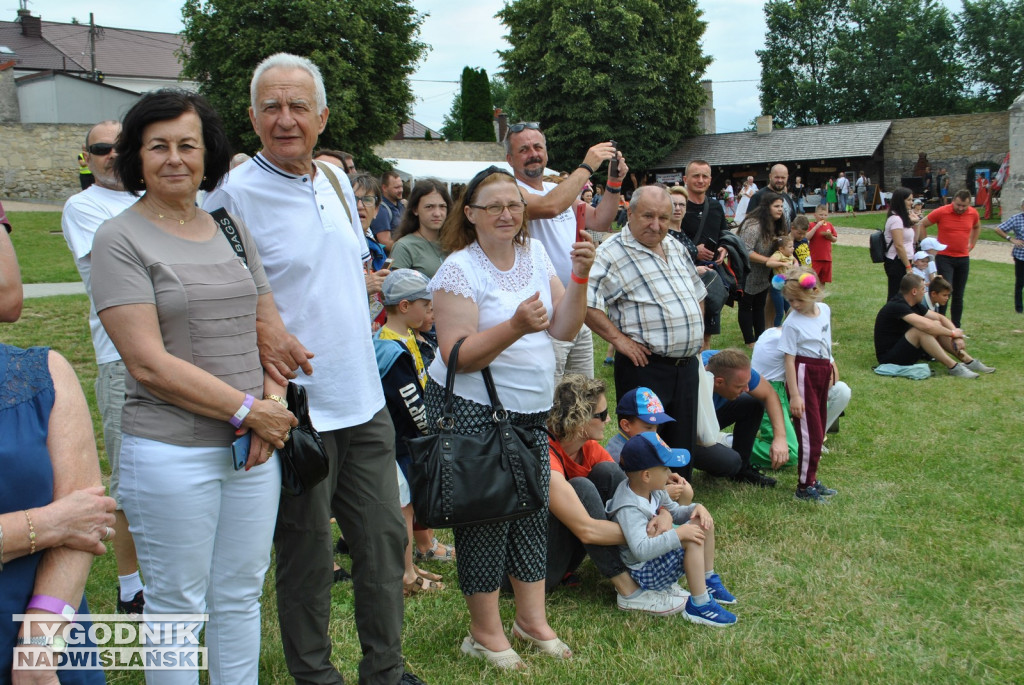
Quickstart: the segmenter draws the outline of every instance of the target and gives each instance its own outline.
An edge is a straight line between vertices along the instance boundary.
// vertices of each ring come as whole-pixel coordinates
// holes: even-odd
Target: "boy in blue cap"
[[[699,504],[681,506],[670,499],[665,489],[672,468],[688,464],[690,456],[687,450],[670,448],[655,432],[645,432],[628,439],[620,455],[620,467],[627,473],[627,479],[620,484],[606,507],[609,516],[620,525],[627,544],[620,546],[620,554],[634,581],[643,589],[683,593],[676,580],[685,572],[691,593],[682,614],[692,622],[719,627],[735,624],[737,617],[720,605],[736,603],[736,599],[725,587],[714,569],[715,541],[713,519],[705,507]],[[663,507],[670,513],[677,527],[651,537],[647,534],[647,524]]]

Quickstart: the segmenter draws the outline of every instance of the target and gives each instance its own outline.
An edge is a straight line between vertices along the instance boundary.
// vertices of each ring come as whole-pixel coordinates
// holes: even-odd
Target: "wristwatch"
[[[53,636],[36,636],[28,638],[19,638],[16,645],[23,646],[27,646],[31,645],[48,647],[57,653],[61,653],[65,651],[67,647],[67,643],[65,639],[58,634]]]

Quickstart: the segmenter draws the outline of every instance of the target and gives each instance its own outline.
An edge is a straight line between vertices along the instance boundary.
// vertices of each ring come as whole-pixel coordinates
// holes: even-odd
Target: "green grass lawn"
[[[576,654],[567,664],[528,654],[529,673],[502,675],[457,653],[469,621],[452,566],[428,564],[452,584],[439,596],[410,598],[406,603],[404,650],[410,670],[430,683],[703,683],[707,682],[1000,683],[1024,682],[1024,506],[1021,501],[1024,466],[1018,434],[1024,385],[1019,351],[1024,345],[1024,318],[1012,314],[1012,266],[975,261],[972,265],[964,320],[970,351],[999,371],[974,381],[950,378],[935,363],[936,376],[923,382],[874,376],[871,325],[886,291],[881,265],[872,265],[864,248],[838,247],[834,250],[836,282],[829,287],[839,370],[854,391],[852,401],[820,464],[821,479],[840,490],[830,507],[817,507],[793,501],[796,473],[783,471],[777,489],[761,490],[695,475],[696,500],[706,504],[717,521],[718,557],[716,568],[739,600],[737,626],[721,630],[690,624],[678,617],[655,618],[616,611],[613,589],[587,561],[582,568],[583,587],[556,591],[548,598],[549,621]],[[27,301],[21,322],[0,327],[0,340],[20,345],[50,343],[73,360],[91,402],[95,371],[86,323],[87,301],[83,296]],[[359,649],[354,631],[351,586],[335,585],[331,628],[335,662],[348,682],[355,682]],[[261,677],[264,683],[289,683],[278,637],[272,571],[265,585]],[[113,555],[97,558],[87,588],[94,612],[113,612],[116,581]],[[726,309],[716,347],[741,344],[735,310]],[[610,368],[602,365],[605,342],[595,341],[596,372],[611,383]],[[110,683],[143,683],[141,673],[108,673]],[[502,612],[509,626],[514,610],[510,599],[502,599]]]
[[[17,253],[24,283],[45,283],[76,282],[81,280],[76,268],[73,258],[61,231],[61,212],[10,212],[9,216],[14,230],[11,235],[12,243]]]
[[[876,212],[857,213],[853,216],[836,213],[830,214],[829,221],[836,226],[853,228],[874,229],[883,229],[887,215],[884,211]],[[997,219],[987,220],[981,219],[982,230],[980,239],[989,240],[996,240],[1000,239],[993,229],[1001,222]],[[932,226],[928,228],[930,234],[935,235],[936,227]],[[808,219],[813,223],[813,213],[807,213]]]

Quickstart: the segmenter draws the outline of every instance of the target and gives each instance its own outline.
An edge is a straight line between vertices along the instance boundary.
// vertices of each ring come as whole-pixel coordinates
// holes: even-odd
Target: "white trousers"
[[[259,602],[268,565],[280,494],[280,466],[276,452],[267,463],[247,471],[233,469],[230,447],[181,447],[124,433],[121,454],[121,498],[137,550],[139,564],[146,579],[145,610],[146,623],[157,624],[159,614],[210,614],[205,630],[211,684],[242,685],[257,682],[261,631]],[[192,685],[199,682],[197,670],[147,670],[146,681],[149,685]],[[185,642],[179,637],[146,645],[152,647]],[[176,655],[181,648],[167,649]]]
[[[825,430],[832,427],[849,404],[852,394],[850,386],[842,381],[837,381],[829,390],[827,400],[827,406]]]

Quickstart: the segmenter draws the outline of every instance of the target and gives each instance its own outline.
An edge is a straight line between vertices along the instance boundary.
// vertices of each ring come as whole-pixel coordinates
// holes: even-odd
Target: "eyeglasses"
[[[484,206],[472,204],[468,205],[473,208],[485,210],[489,216],[500,216],[506,208],[512,215],[520,215],[524,213],[527,204],[523,202],[512,202],[507,204],[491,204]]]
[[[375,195],[367,195],[363,196],[356,196],[355,198],[357,203],[361,203],[365,206],[375,206],[377,203],[377,199]]]
[[[606,409],[600,412],[593,414],[593,418],[599,420],[603,422],[607,420],[609,415],[609,411],[606,407]]]
[[[540,128],[539,122],[520,122],[509,126],[507,131],[507,135],[521,132],[526,129],[535,130],[539,130]]]
[[[87,149],[90,154],[100,156],[105,156],[111,153],[114,147],[114,143],[95,143],[88,146]]]

